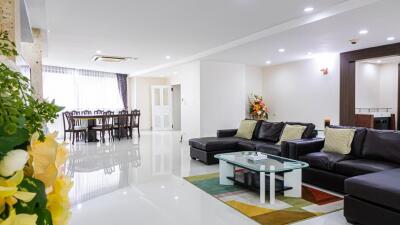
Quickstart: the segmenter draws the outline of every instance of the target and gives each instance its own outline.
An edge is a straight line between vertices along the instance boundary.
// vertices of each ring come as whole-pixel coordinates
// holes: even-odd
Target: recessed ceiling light
[[[305,9],[304,7],[304,12],[310,12],[314,11],[314,8],[312,7],[306,7]]]
[[[171,56],[167,55],[166,57],[165,55],[165,59],[169,60],[170,58],[171,60]]]
[[[368,34],[368,30],[364,29],[362,30],[361,31],[360,29],[359,34],[363,35]]]
[[[271,64],[271,61],[267,61],[264,63],[268,64]]]
[[[97,54],[102,54],[102,51],[101,50],[97,50],[96,53]]]
[[[279,49],[278,51],[281,53],[285,52],[285,49],[283,48]]]
[[[380,60],[378,60],[377,63],[382,63],[382,61]]]
[[[392,41],[396,39],[395,37],[391,36],[387,38],[387,41]]]

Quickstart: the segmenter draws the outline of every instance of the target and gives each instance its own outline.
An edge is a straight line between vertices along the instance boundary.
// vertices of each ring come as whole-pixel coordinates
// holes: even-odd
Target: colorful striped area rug
[[[217,173],[194,176],[184,178],[184,179],[211,195],[259,223],[265,225],[282,225],[289,224],[324,215],[343,209],[343,199],[337,196],[303,185],[302,190],[302,198],[285,197],[283,194],[277,194],[276,199],[276,203],[272,205],[268,204],[260,204],[258,193],[236,185],[232,186],[224,185],[219,185],[219,174]]]

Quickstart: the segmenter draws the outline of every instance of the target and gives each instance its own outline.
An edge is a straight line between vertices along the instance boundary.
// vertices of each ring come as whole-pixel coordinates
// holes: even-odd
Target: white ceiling
[[[400,30],[394,21],[400,21],[400,1],[396,0],[385,0],[347,12],[313,23],[302,26],[249,43],[205,58],[208,60],[212,60],[243,63],[246,64],[264,66],[267,60],[271,60],[271,65],[284,63],[309,58],[308,52],[312,52],[314,55],[324,53],[338,53],[375,46],[393,43],[400,40]],[[354,45],[350,44],[349,40],[354,38],[359,39],[358,44]],[[367,29],[369,33],[361,36],[358,32],[363,29]],[[397,40],[391,41],[385,39],[390,36],[397,37]],[[277,52],[279,48],[285,48],[286,52],[282,53]]]
[[[399,64],[400,62],[400,56],[389,56],[387,57],[381,57],[375,58],[364,60],[359,61],[359,62],[364,63],[381,64]]]
[[[203,59],[242,63],[253,65],[265,65],[265,60],[271,60],[273,64],[286,62],[305,58],[307,52],[339,52],[388,43],[384,39],[391,34],[400,38],[400,31],[392,23],[400,20],[400,15],[396,10],[400,8],[400,0],[288,0],[160,0],[148,0],[144,1],[134,0],[84,0],[53,1],[37,0],[28,0],[33,2],[31,21],[33,25],[49,30],[48,37],[48,55],[44,60],[44,64],[133,74],[137,74],[197,59]],[[97,50],[101,50],[104,55],[138,57],[139,61],[130,61],[119,64],[114,64],[90,61]],[[359,36],[357,31],[365,27],[371,32],[362,38],[357,46],[353,46],[348,43],[348,39]],[[307,14],[303,10],[307,5],[315,8],[313,13]],[[277,48],[285,48],[286,52],[282,55],[277,52]],[[39,9],[47,8],[44,16]],[[172,56],[170,60],[165,59],[166,54]]]
[[[326,0],[322,1],[310,0],[185,0],[148,0],[144,1],[134,0],[84,0],[70,0],[66,1],[46,1],[46,9],[47,26],[50,31],[48,35],[48,57],[43,60],[46,64],[84,68],[118,72],[133,73],[185,58],[248,35],[306,15],[303,10],[307,6],[311,5],[316,8],[315,13],[325,10],[345,1],[341,0]],[[91,57],[95,54],[96,50],[101,50],[103,54],[121,56],[138,57],[140,60],[118,64],[96,63],[91,61]],[[168,61],[163,57],[169,55],[173,58]]]

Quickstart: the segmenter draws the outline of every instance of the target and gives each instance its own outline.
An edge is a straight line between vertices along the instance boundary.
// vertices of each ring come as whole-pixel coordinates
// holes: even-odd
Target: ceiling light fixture
[[[382,63],[382,61],[380,60],[378,60],[377,63]]]
[[[361,31],[360,29],[359,34],[363,35],[368,34],[368,30],[364,29],[362,30]]]
[[[391,36],[387,38],[387,41],[392,41],[396,39],[395,37]]]
[[[269,61],[264,62],[267,64],[271,64],[271,61],[267,60]]]
[[[314,11],[314,8],[312,7],[306,7],[305,9],[304,7],[304,12],[309,12],[307,13]]]
[[[174,71],[176,72],[173,72],[174,75],[178,74],[178,72]]]
[[[165,59],[169,60],[170,58],[171,60],[171,56],[167,55],[166,57],[165,55]]]
[[[306,54],[310,56],[314,54],[312,52],[308,52],[308,53]]]
[[[102,51],[101,50],[97,50],[96,53],[97,54],[102,54]]]
[[[286,49],[282,48],[278,50],[280,53],[284,53],[286,51],[284,50]]]

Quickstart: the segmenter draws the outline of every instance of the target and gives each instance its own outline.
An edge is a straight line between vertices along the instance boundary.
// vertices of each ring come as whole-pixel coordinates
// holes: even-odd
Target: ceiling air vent
[[[131,57],[127,57],[111,56],[96,55],[91,59],[94,61],[108,62],[117,63],[123,62],[128,60],[132,59]],[[134,60],[137,60],[137,58],[134,58]]]

